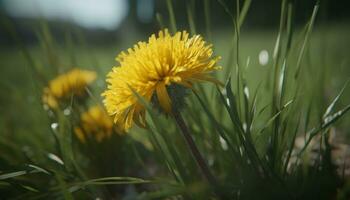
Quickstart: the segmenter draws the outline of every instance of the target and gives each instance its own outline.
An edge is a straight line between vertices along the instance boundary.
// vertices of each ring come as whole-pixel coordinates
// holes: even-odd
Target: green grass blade
[[[40,172],[42,172],[46,174],[51,175],[51,173],[47,170],[43,168],[33,164],[28,164],[28,167],[31,168],[32,168]]]
[[[61,175],[57,174],[56,173],[56,178],[59,185],[60,190],[63,194],[64,199],[67,200],[72,200],[74,199],[72,194],[67,185],[67,184]]]
[[[163,154],[164,158],[166,158],[166,161],[171,169],[170,170],[174,174],[176,179],[181,181],[181,183],[186,182],[188,183],[190,181],[188,175],[187,170],[183,165],[183,163],[180,158],[181,158],[178,154],[175,147],[174,147],[171,139],[167,137],[166,132],[161,130],[163,129],[158,125],[160,124],[155,122],[156,118],[157,119],[156,115],[157,115],[153,110],[150,104],[135,91],[134,89],[130,88],[132,91],[134,95],[138,100],[145,108],[150,116],[149,121],[150,126],[149,127],[152,131],[153,134],[154,132],[154,139],[157,143],[157,146],[161,148],[160,149]],[[178,177],[176,172],[180,172]],[[160,132],[164,132],[161,135]]]
[[[163,18],[161,14],[160,13],[156,13],[156,19],[160,28],[160,29],[164,29],[165,27]]]
[[[287,156],[284,163],[283,170],[282,172],[284,176],[287,174],[288,165],[292,154],[292,150],[293,151],[296,138],[299,127],[300,119],[301,118],[299,114],[298,120],[296,124],[296,126],[293,132],[292,140],[290,142],[289,148],[287,154]]]
[[[298,56],[296,67],[296,71],[294,77],[296,80],[298,77],[300,72],[301,66],[301,62],[310,36],[312,31],[316,16],[318,12],[319,6],[318,2],[314,7],[313,12],[309,21],[307,25],[306,33],[304,38],[303,43]]]
[[[214,125],[215,129],[219,134],[225,141],[228,145],[229,148],[232,152],[232,154],[237,156],[238,155],[236,149],[229,138],[228,137],[225,132],[223,127],[216,121],[213,115],[209,110],[203,101],[200,97],[195,91],[194,93],[200,103],[202,107],[209,119],[212,124]]]
[[[177,29],[176,20],[174,11],[173,7],[172,0],[166,0],[167,6],[168,11],[170,19],[170,25],[172,33],[176,33]]]
[[[275,115],[274,115],[266,122],[263,128],[259,131],[259,135],[265,131],[281,114],[292,102],[293,104],[293,100],[288,101]]]
[[[4,180],[12,178],[16,178],[16,177],[24,175],[28,173],[27,171],[23,170],[22,171],[18,171],[9,173],[1,174],[0,176],[0,180]]]
[[[336,97],[334,99],[332,102],[327,108],[323,116],[323,118],[325,118],[332,112],[335,105],[338,101],[339,99],[342,95],[350,80],[350,79],[348,80],[347,80],[343,87]]]
[[[343,109],[330,116],[328,116],[324,119],[324,123],[321,124],[318,128],[314,128],[308,132],[309,137],[305,143],[303,147],[298,154],[299,155],[301,155],[303,153],[310,143],[313,137],[317,135],[320,132],[324,130],[333,124],[343,116],[350,110],[350,104]]]
[[[85,181],[77,184],[86,185],[93,185],[114,184],[138,184],[151,183],[155,183],[156,181],[145,180],[141,178],[131,177],[102,177],[104,178],[90,179]]]
[[[209,41],[211,41],[211,19],[210,4],[210,0],[204,0],[204,9],[205,21],[206,33]]]
[[[251,4],[251,0],[245,0],[241,10],[240,13],[238,22],[238,26],[241,27],[244,21],[249,10]]]
[[[189,26],[191,35],[195,35],[196,33],[195,15],[195,2],[194,0],[190,0],[190,2],[189,0],[186,7],[187,11],[188,22]]]

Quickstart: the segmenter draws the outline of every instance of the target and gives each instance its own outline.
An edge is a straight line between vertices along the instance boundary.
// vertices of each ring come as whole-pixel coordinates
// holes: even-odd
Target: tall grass
[[[335,165],[333,157],[334,146],[330,139],[336,122],[342,118],[350,109],[350,104],[336,109],[342,95],[347,91],[345,81],[344,86],[330,102],[324,100],[323,95],[326,83],[323,77],[327,66],[314,66],[310,64],[315,57],[310,57],[310,41],[321,4],[317,2],[301,30],[294,24],[295,1],[282,0],[279,27],[274,34],[275,41],[271,60],[262,74],[255,77],[258,81],[251,79],[248,69],[258,67],[241,53],[243,35],[241,30],[250,7],[254,2],[248,0],[236,1],[235,8],[231,8],[222,0],[204,2],[205,23],[206,27],[204,35],[211,41],[215,41],[216,33],[211,31],[210,3],[220,5],[232,23],[230,35],[225,38],[228,55],[223,55],[223,70],[217,73],[217,77],[226,84],[222,87],[205,84],[195,88],[194,93],[187,96],[185,108],[181,112],[183,119],[180,124],[171,118],[165,117],[139,96],[139,99],[147,109],[147,122],[146,129],[135,127],[126,135],[114,135],[107,141],[83,144],[75,137],[73,128],[79,123],[79,116],[90,105],[101,104],[100,87],[85,88],[89,96],[87,103],[81,103],[73,96],[65,107],[55,113],[42,109],[41,98],[42,88],[48,84],[48,80],[74,66],[79,64],[79,56],[76,51],[77,46],[87,45],[80,34],[68,31],[65,36],[68,61],[62,61],[54,38],[45,22],[36,31],[40,44],[41,59],[36,60],[29,49],[23,43],[10,21],[5,21],[7,28],[11,33],[26,61],[25,72],[31,79],[32,84],[28,90],[32,95],[34,103],[27,106],[25,100],[20,107],[26,107],[25,117],[33,118],[38,126],[15,128],[14,124],[1,123],[2,134],[0,142],[0,197],[18,199],[163,199],[343,199],[349,198],[349,184],[341,170],[343,166]],[[180,132],[186,129],[203,159],[203,164],[215,180],[215,184],[201,173],[201,163],[197,163]],[[163,17],[161,10],[157,17],[161,28],[169,26],[172,32],[177,32],[176,14],[173,9],[173,1],[166,0],[169,22]],[[195,1],[189,1],[186,12],[190,31],[193,35],[198,32],[196,25]],[[298,148],[296,144],[300,137],[303,144]],[[105,74],[99,73],[100,79],[104,78]],[[24,97],[16,93],[18,99]]]

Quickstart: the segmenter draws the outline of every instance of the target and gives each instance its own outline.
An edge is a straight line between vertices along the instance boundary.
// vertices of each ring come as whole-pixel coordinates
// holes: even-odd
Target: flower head
[[[172,107],[172,100],[169,95],[167,88],[171,85],[178,85],[191,88],[193,83],[199,81],[204,81],[219,82],[212,78],[209,73],[219,68],[216,64],[220,57],[213,57],[212,45],[206,43],[200,35],[190,37],[186,31],[178,32],[174,35],[170,35],[167,30],[159,31],[158,38],[154,34],[149,38],[148,42],[140,42],[131,49],[118,55],[116,59],[119,63],[119,66],[113,67],[112,71],[107,75],[108,89],[102,94],[105,98],[104,103],[109,114],[114,116],[114,121],[123,125],[125,129],[131,128],[133,122],[140,124],[144,124],[145,116],[145,110],[142,105],[134,95],[132,89],[146,100],[151,101],[152,96],[155,95],[162,109],[167,113],[171,113]]]
[[[54,79],[50,81],[48,86],[44,88],[42,99],[44,103],[53,109],[57,108],[59,106],[59,102],[70,98],[73,93],[76,96],[81,97],[85,95],[85,87],[89,85],[93,81],[96,79],[96,73],[92,71],[77,69],[73,69],[65,74],[60,75]]]
[[[113,121],[109,115],[108,115],[104,109],[99,106],[94,106],[90,108],[86,112],[82,113],[80,117],[80,124],[79,126],[74,128],[75,133],[77,137],[82,143],[86,142],[86,138],[92,138],[99,142],[103,140],[108,138],[115,132],[121,133],[122,132],[116,130],[118,129],[113,125]]]

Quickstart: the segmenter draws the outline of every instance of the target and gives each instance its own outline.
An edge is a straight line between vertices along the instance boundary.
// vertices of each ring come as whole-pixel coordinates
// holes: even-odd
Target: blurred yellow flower
[[[96,73],[92,71],[84,70],[79,69],[75,68],[64,74],[60,75],[54,79],[50,81],[48,86],[44,88],[42,99],[44,104],[48,105],[49,107],[53,109],[58,107],[61,100],[68,99],[73,94],[79,97],[83,96],[85,93],[85,87],[89,84],[96,79]]]
[[[153,95],[157,94],[157,99],[162,109],[167,113],[171,113],[172,107],[172,103],[166,87],[172,84],[184,86],[188,88],[192,87],[193,82],[202,81],[208,81],[218,83],[218,81],[210,76],[209,72],[221,68],[216,65],[220,57],[213,57],[212,45],[206,43],[200,35],[190,37],[186,31],[178,32],[173,36],[169,34],[167,29],[160,31],[157,37],[153,34],[147,42],[140,42],[132,48],[128,49],[127,53],[123,52],[118,55],[116,60],[121,64],[113,69],[107,76],[108,89],[103,93],[105,106],[109,114],[114,116],[114,123],[123,124],[124,129],[130,128],[133,122],[140,125],[144,125],[145,117],[145,110],[142,105],[133,94],[131,88],[145,99],[150,101]]]
[[[89,110],[81,114],[80,119],[80,124],[79,126],[74,128],[75,133],[77,137],[82,143],[86,143],[86,138],[92,138],[99,142],[110,137],[114,132],[121,133],[121,132],[116,129],[113,124],[111,117],[107,114],[105,110],[99,106],[94,106],[90,108],[89,109]]]

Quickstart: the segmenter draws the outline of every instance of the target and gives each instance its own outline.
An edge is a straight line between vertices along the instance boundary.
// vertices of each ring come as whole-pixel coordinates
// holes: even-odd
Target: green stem
[[[218,184],[216,179],[210,171],[208,166],[198,149],[193,140],[185,123],[183,118],[182,117],[180,112],[175,108],[176,109],[173,109],[172,115],[181,131],[191,152],[191,153],[199,167],[203,175],[207,180],[213,187],[215,191],[216,191]]]

